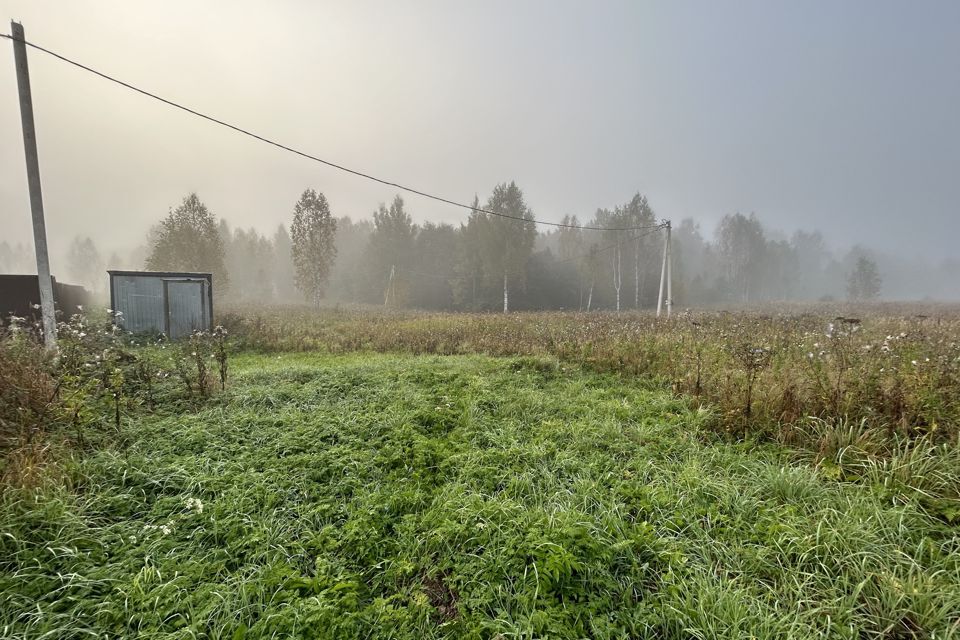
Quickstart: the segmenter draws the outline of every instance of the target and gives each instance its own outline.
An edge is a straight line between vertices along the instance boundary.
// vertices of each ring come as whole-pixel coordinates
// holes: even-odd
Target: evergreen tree
[[[335,239],[337,227],[336,221],[331,215],[329,205],[324,195],[308,188],[295,205],[293,221],[291,227],[292,255],[295,271],[295,282],[297,287],[311,303],[318,305],[322,299],[332,264],[336,255]]]

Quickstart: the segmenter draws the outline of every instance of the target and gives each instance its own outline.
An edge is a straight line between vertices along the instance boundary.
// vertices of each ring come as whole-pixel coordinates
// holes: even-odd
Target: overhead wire
[[[631,231],[662,228],[663,224],[614,227],[604,227],[549,221],[518,216],[465,204],[393,181],[382,178],[324,159],[258,134],[239,126],[214,117],[131,84],[34,43],[23,39],[24,44],[59,60],[140,94],[200,118],[219,125],[259,141],[296,155],[341,171],[413,194],[457,207],[493,216],[553,227],[594,231]],[[0,33],[0,37],[13,40],[12,35]]]
[[[651,227],[649,231],[640,234],[636,234],[620,241],[598,248],[596,252],[601,253],[613,249],[623,244],[649,236],[666,227],[668,223],[662,223],[654,227]],[[589,257],[591,253],[589,250],[587,253],[558,260],[554,262],[555,265],[573,261],[585,259]]]
[[[597,253],[602,253],[615,248],[619,245],[650,236],[666,226],[664,223],[642,234],[636,234],[619,242],[597,248]],[[455,278],[459,274],[443,274],[422,272],[404,268],[399,268],[396,273],[448,280]],[[582,260],[590,257],[592,250],[579,255],[552,261],[553,266],[570,262]]]

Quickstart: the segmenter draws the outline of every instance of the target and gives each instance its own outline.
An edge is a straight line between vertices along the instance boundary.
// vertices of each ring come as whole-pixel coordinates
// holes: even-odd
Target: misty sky
[[[461,201],[486,197],[498,181],[517,180],[538,218],[555,220],[624,202],[637,190],[647,195],[660,218],[697,217],[708,232],[720,215],[755,211],[767,225],[782,229],[821,228],[834,246],[857,243],[937,260],[955,255],[960,217],[960,2],[489,2],[61,2],[0,0],[0,32],[9,33],[9,18],[21,20],[29,40],[152,91],[327,159]],[[31,50],[30,63],[51,252],[62,252],[75,233],[90,235],[105,250],[142,242],[146,230],[192,190],[231,224],[268,231],[292,217],[293,203],[307,186],[325,192],[336,215],[367,216],[395,191],[301,159],[169,108]],[[29,241],[30,219],[11,43],[0,39],[0,239]],[[415,220],[464,221],[466,212],[411,196],[406,198]]]

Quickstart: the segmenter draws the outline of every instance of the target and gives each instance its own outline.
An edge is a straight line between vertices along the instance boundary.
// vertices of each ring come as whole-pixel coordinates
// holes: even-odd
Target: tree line
[[[289,220],[266,235],[255,229],[232,228],[224,218],[219,218],[194,194],[190,194],[148,232],[141,259],[124,266],[115,254],[105,261],[90,238],[76,237],[70,247],[65,264],[75,280],[103,292],[105,265],[168,271],[213,272],[216,296],[229,301],[324,304],[352,303],[441,310],[500,311],[534,309],[599,310],[647,309],[656,307],[665,235],[647,198],[638,193],[619,206],[597,209],[589,219],[568,214],[561,221],[569,227],[539,229],[521,188],[513,182],[498,184],[484,201],[475,195],[472,209],[462,224],[415,223],[407,202],[399,195],[375,209],[370,218],[339,217],[323,193],[307,188],[290,207]],[[820,232],[799,230],[788,236],[766,228],[755,214],[732,213],[723,217],[711,237],[705,237],[696,221],[687,218],[673,225],[673,301],[676,308],[789,300],[874,299],[884,292],[881,274],[872,253],[859,247],[835,256]],[[23,249],[0,242],[0,272],[25,259]]]

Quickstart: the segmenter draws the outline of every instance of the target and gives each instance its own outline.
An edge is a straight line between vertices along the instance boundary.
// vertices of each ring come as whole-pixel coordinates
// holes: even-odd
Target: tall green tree
[[[383,204],[373,213],[374,229],[370,236],[368,250],[372,291],[371,302],[378,297],[386,295],[396,304],[402,304],[407,298],[410,279],[410,271],[414,250],[414,240],[416,233],[416,228],[406,210],[403,198],[397,194],[389,208]]]
[[[151,231],[149,242],[150,248],[145,263],[147,269],[161,271],[183,271],[206,272],[213,274],[214,291],[219,295],[226,291],[229,283],[225,262],[224,246],[218,230],[217,219],[200,200],[196,193],[191,193]]]
[[[584,238],[584,233],[581,229],[577,228],[580,224],[576,215],[572,216],[568,214],[563,217],[561,222],[565,225],[572,225],[569,227],[561,227],[556,231],[558,242],[558,252],[560,260],[571,260],[576,258],[583,253]]]
[[[488,215],[485,230],[484,252],[487,264],[491,266],[488,272],[502,277],[503,289],[503,313],[509,313],[509,294],[512,287],[521,288],[525,285],[526,266],[532,252],[536,236],[536,227],[531,211],[525,202],[522,191],[514,182],[497,185],[487,202],[486,209],[492,212],[507,215]]]
[[[295,205],[293,221],[291,225],[291,248],[295,274],[295,283],[298,288],[310,302],[319,306],[329,277],[331,267],[337,252],[335,242],[337,223],[331,214],[328,202],[324,195],[312,189],[306,189]]]
[[[848,278],[847,293],[850,300],[857,301],[869,301],[877,299],[880,294],[882,281],[876,263],[865,255],[861,254],[857,258],[855,266]]]
[[[485,258],[483,245],[485,241],[487,217],[480,209],[479,197],[475,195],[467,223],[460,226],[458,238],[458,257],[456,271],[457,275],[453,288],[454,302],[461,308],[477,310],[483,307],[484,293],[483,289]]]
[[[634,274],[634,308],[639,309],[641,305],[641,300],[647,281],[652,279],[648,277],[655,267],[653,258],[656,254],[655,244],[659,235],[640,230],[625,233],[625,245],[625,249],[633,254]],[[647,198],[638,192],[621,208],[621,215],[626,227],[647,227],[655,225],[656,221],[654,213],[648,202]]]
[[[412,262],[413,273],[409,282],[409,299],[413,307],[428,309],[450,309],[453,304],[453,283],[457,280],[456,273],[458,257],[458,230],[451,225],[426,222],[418,228],[414,244],[414,258]]]
[[[764,254],[766,247],[766,239],[762,225],[754,214],[747,216],[738,213],[724,216],[716,231],[716,242],[722,268],[737,297],[743,302],[749,302],[759,287],[763,274]]]

